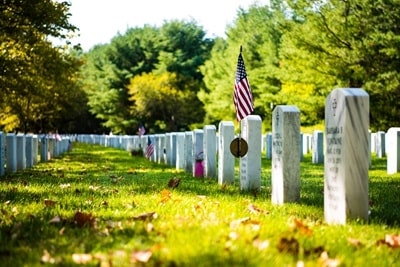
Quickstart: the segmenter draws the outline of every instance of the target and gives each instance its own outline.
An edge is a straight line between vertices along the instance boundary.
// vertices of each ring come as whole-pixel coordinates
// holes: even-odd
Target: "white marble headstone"
[[[176,166],[175,166],[177,170],[181,170],[184,168],[185,156],[185,133],[181,132],[183,133],[176,133]]]
[[[300,127],[300,111],[296,106],[284,105],[277,105],[273,111],[272,124],[272,203],[277,204],[281,204],[289,202],[300,202]]]
[[[6,172],[9,173],[13,173],[17,171],[17,142],[16,135],[12,133],[8,133],[6,136],[7,155],[6,164]]]
[[[199,129],[195,129],[192,133],[193,133],[193,137],[192,139],[193,143],[192,156],[193,167],[192,172],[194,177],[195,177],[196,169],[196,162],[197,164],[204,159],[203,136],[204,135],[203,130]]]
[[[325,161],[324,200],[324,211],[325,219],[328,224],[345,224],[348,218],[357,218],[368,220],[368,211],[369,207],[368,194],[369,144],[368,140],[369,118],[369,96],[363,89],[335,89],[328,96],[326,100],[325,113],[325,142],[326,146]]]
[[[248,146],[248,151],[246,155],[240,158],[240,190],[245,191],[259,191],[261,188],[261,123],[262,125],[261,117],[257,115],[250,115],[241,120],[241,137],[247,142]]]
[[[191,173],[193,168],[193,151],[193,133],[190,131],[186,131],[185,134],[185,151],[186,149],[185,156],[185,164],[184,162],[186,172]]]
[[[5,173],[5,153],[5,138],[3,132],[0,131],[0,176],[3,176]]]
[[[216,178],[217,176],[216,166],[217,160],[217,146],[216,129],[215,125],[206,125],[203,127],[204,135],[203,139],[204,155],[204,176],[208,178]]]
[[[386,135],[387,139],[388,150],[386,151],[387,153],[387,173],[390,174],[394,174],[400,172],[400,127],[393,127],[388,129],[388,131]]]
[[[323,132],[317,130],[313,132],[312,141],[312,163],[317,164],[323,163],[324,161],[324,156],[323,137]]]
[[[218,152],[219,150],[218,157],[218,182],[220,185],[225,184],[233,184],[235,176],[234,170],[235,160],[230,150],[230,144],[234,138],[234,126],[233,122],[229,121],[221,121],[218,128],[219,134],[219,140],[218,147],[219,145]]]
[[[32,167],[34,163],[33,162],[34,151],[33,150],[33,136],[31,135],[26,135],[25,139],[26,153],[26,167],[28,168]]]

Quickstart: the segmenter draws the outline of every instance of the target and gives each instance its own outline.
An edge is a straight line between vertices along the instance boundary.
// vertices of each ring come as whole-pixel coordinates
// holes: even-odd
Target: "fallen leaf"
[[[60,223],[62,221],[60,217],[58,216],[56,216],[52,218],[49,222],[50,223]]]
[[[86,264],[92,261],[93,259],[92,255],[90,254],[83,254],[75,253],[73,254],[72,255],[72,259],[74,263],[79,264]]]
[[[250,221],[250,217],[244,217],[246,218],[242,218],[232,221],[230,224],[230,228],[237,228],[239,225],[248,221]]]
[[[169,190],[165,189],[163,189],[161,193],[161,202],[164,203],[165,203],[171,199],[172,195],[172,194]]]
[[[249,204],[248,209],[251,213],[255,213],[256,214],[260,213],[263,214],[269,214],[269,212],[261,209],[257,207],[253,204]]]
[[[269,246],[269,241],[265,240],[262,240],[258,238],[257,238],[255,239],[254,239],[252,243],[254,247],[255,247],[259,250],[264,250],[268,248]]]
[[[158,216],[159,215],[155,212],[148,212],[150,213],[146,213],[133,217],[134,220],[147,221],[152,221],[152,220],[157,218]]]
[[[292,226],[293,230],[299,230],[299,232],[308,236],[311,236],[312,234],[312,230],[302,221],[296,218],[292,218]]]
[[[325,250],[324,252],[322,252],[318,260],[318,266],[325,267],[336,267],[340,265],[340,261],[337,259],[329,258],[328,254]]]
[[[44,202],[45,206],[48,207],[55,206],[55,205],[57,202],[58,201],[47,199],[45,199]]]
[[[80,227],[89,226],[94,227],[96,223],[96,221],[92,214],[78,211],[74,214],[73,218],[73,222]]]
[[[400,246],[400,235],[396,235],[386,234],[385,237],[385,239],[378,240],[377,243],[378,244],[383,244],[387,245],[392,248],[399,248]]]
[[[280,239],[277,247],[280,252],[285,252],[290,253],[294,255],[297,255],[299,251],[299,243],[296,239],[292,237],[290,238],[282,237]]]
[[[353,238],[349,238],[346,240],[350,243],[349,244],[356,248],[359,248],[363,246],[362,242],[360,240]]]
[[[60,184],[60,188],[63,189],[69,188],[72,186],[68,183],[66,184]]]
[[[177,188],[181,180],[180,178],[171,178],[168,183],[168,186],[171,188]]]
[[[152,255],[152,251],[148,250],[142,250],[140,251],[136,251],[131,254],[131,262],[135,263],[136,262],[147,263],[150,259]]]
[[[44,249],[43,254],[41,258],[41,263],[47,263],[54,264],[55,262],[55,258],[51,256],[49,252],[46,249],[45,251]]]

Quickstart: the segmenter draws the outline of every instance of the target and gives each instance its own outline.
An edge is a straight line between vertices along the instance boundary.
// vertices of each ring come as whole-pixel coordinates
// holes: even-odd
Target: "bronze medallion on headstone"
[[[238,137],[233,140],[230,145],[230,150],[233,156],[234,155],[236,157],[241,157],[245,156],[248,151],[248,145],[246,141],[242,138]]]

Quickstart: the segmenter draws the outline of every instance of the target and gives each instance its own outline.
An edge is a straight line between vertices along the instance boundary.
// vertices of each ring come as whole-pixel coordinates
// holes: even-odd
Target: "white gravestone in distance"
[[[185,133],[181,132],[183,133],[176,133],[176,170],[180,170],[184,169],[185,153]]]
[[[387,148],[388,148],[386,152],[387,154],[387,173],[390,174],[394,174],[400,172],[400,127],[393,127],[388,130],[388,131],[386,135],[387,140]]]
[[[375,142],[376,156],[379,158],[381,158],[385,156],[386,154],[385,147],[386,149],[385,137],[386,133],[382,131],[378,131],[375,136]]]
[[[191,171],[192,173],[193,165],[193,156],[192,158],[193,152],[193,133],[190,131],[186,131],[185,134],[185,151],[186,149],[185,156],[186,154],[185,160],[185,164],[184,162],[186,172],[190,173]]]
[[[241,120],[241,137],[247,142],[248,146],[248,150],[247,154],[240,158],[240,190],[245,191],[259,191],[261,188],[261,121],[261,117],[257,115],[250,115]]]
[[[26,167],[26,150],[25,135],[21,134],[18,134],[17,137],[17,170],[24,170]]]
[[[369,150],[368,133],[369,123],[369,96],[363,89],[355,89],[347,88],[345,89],[336,89],[331,92],[326,99],[325,114],[325,142],[326,146],[325,161],[324,200],[324,215],[325,219],[328,224],[345,224],[348,218],[357,218],[368,220],[368,186]]]
[[[218,147],[219,145],[218,152],[219,150],[218,157],[218,182],[220,185],[225,184],[234,184],[234,170],[235,160],[233,156],[230,151],[230,144],[234,138],[234,126],[233,122],[229,121],[221,121],[218,128],[219,132],[219,138]]]
[[[215,125],[205,125],[203,128],[204,136],[203,140],[204,156],[204,177],[211,178],[216,178],[217,176],[216,166],[217,158],[217,148],[216,129]]]
[[[16,135],[11,133],[8,133],[6,136],[7,151],[6,168],[6,172],[9,173],[13,173],[17,171],[17,148]]]
[[[277,105],[273,111],[272,124],[272,203],[277,204],[283,204],[289,202],[300,202],[300,127],[300,111],[296,106],[284,105]]]
[[[5,168],[4,170],[5,162],[5,140],[3,132],[0,131],[0,176],[3,176],[5,173]]]
[[[324,162],[324,158],[323,139],[323,132],[317,130],[313,132],[312,141],[312,163],[317,164],[323,163]]]
[[[193,136],[192,140],[193,142],[192,157],[193,167],[192,171],[193,175],[193,177],[203,177],[203,172],[200,172],[200,175],[198,169],[203,167],[203,157],[204,159],[203,152],[203,130],[199,129],[196,129],[192,132]],[[197,168],[197,173],[196,170],[196,166]]]
[[[33,159],[34,153],[33,144],[33,136],[31,135],[26,135],[25,139],[26,155],[26,167],[28,168],[32,167],[34,163]]]

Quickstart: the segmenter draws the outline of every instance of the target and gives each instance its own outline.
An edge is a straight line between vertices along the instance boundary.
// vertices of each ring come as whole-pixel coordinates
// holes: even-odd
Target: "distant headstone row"
[[[217,128],[213,125],[207,125],[200,129],[179,133],[179,132],[141,136],[76,135],[76,140],[80,142],[114,147],[131,151],[142,151],[146,155],[147,147],[151,145],[153,149],[147,155],[149,160],[159,163],[163,163],[191,173],[194,177],[217,178],[219,184],[233,184],[235,180],[235,162],[234,155],[240,157],[239,168],[239,176],[240,190],[257,191],[261,190],[261,151],[266,150],[266,157],[271,159],[272,203],[280,205],[290,202],[300,202],[301,179],[300,162],[305,154],[312,152],[312,162],[316,164],[324,164],[324,205],[325,219],[328,223],[343,224],[350,218],[360,218],[368,221],[369,206],[368,201],[368,172],[371,162],[370,153],[375,152],[378,157],[388,156],[388,173],[399,173],[400,135],[400,128],[390,128],[388,133],[380,132],[373,134],[369,132],[369,96],[363,89],[334,89],[327,98],[325,105],[325,130],[306,134],[300,133],[300,110],[295,106],[279,105],[274,108],[272,119],[272,132],[262,137],[261,130],[261,118],[256,115],[249,115],[241,121],[241,133],[235,136],[233,122],[221,121]],[[18,160],[13,160],[17,166],[6,164],[10,169],[19,168]],[[20,151],[29,151],[22,145],[18,145]],[[7,158],[14,158],[14,154],[7,154]],[[14,146],[10,140],[10,147]],[[3,137],[0,142],[5,142]]]
[[[70,137],[52,136],[42,136],[27,134],[28,135],[11,133],[5,134],[0,131],[0,176],[3,176],[7,173],[13,173],[31,167],[39,162],[44,162],[60,155],[70,149]]]

